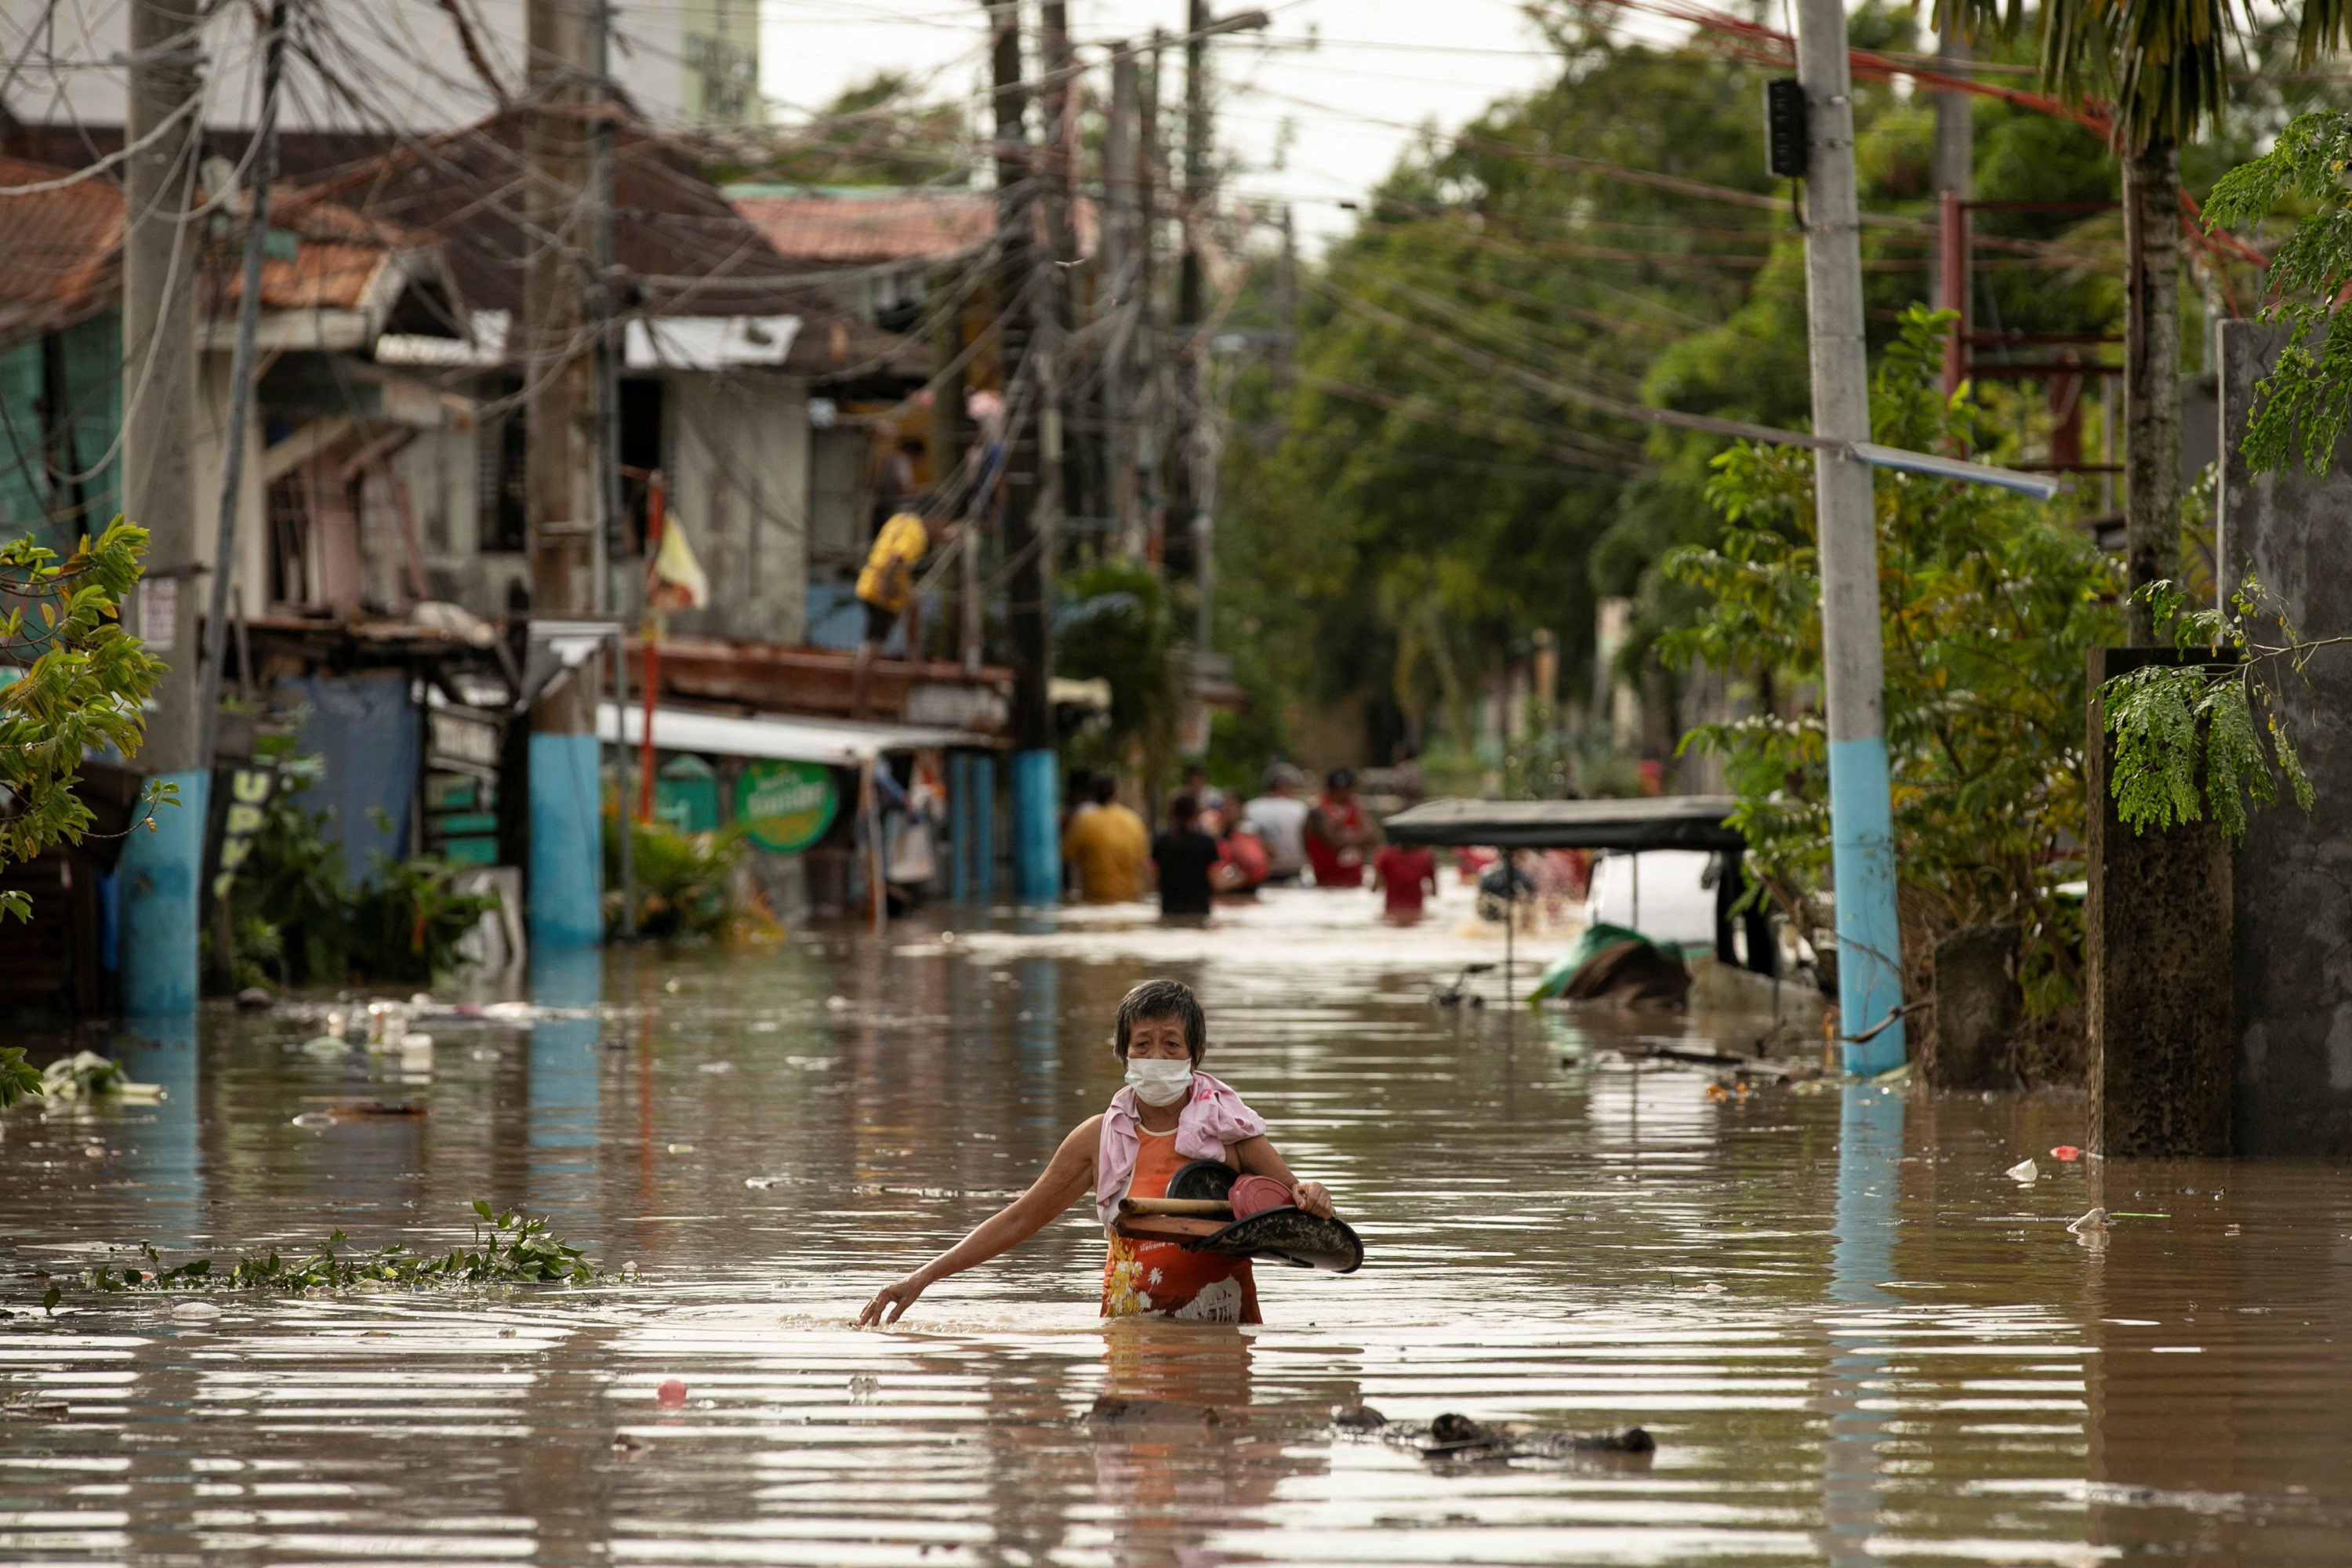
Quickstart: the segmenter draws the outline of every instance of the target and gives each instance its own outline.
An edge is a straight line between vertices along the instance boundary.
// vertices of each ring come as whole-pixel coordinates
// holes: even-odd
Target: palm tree
[[[2228,0],[2043,0],[2034,18],[2042,86],[2061,97],[2113,104],[2113,142],[2121,165],[2126,262],[2125,442],[2126,566],[2132,588],[2176,575],[2179,431],[2178,297],[2182,203],[2178,149],[2221,113],[2228,87],[2228,53],[2235,24]],[[1937,26],[1972,37],[1996,31],[2014,35],[2023,21],[2023,0],[1937,0]],[[2343,43],[2352,21],[2352,0],[2302,0],[2297,23],[2297,68]],[[2153,640],[2149,607],[2135,596],[2128,609],[2127,636],[2134,644]]]

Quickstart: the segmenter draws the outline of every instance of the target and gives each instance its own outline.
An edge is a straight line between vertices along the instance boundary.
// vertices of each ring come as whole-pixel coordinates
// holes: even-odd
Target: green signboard
[[[791,853],[800,851],[821,838],[833,822],[839,802],[831,769],[822,765],[799,762],[761,761],[747,763],[737,780],[734,814],[752,844],[774,853]]]

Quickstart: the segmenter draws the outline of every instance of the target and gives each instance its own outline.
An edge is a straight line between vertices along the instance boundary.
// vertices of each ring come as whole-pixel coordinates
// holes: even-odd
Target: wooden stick
[[[1164,1198],[1121,1198],[1118,1211],[1124,1215],[1139,1215],[1218,1218],[1232,1219],[1233,1214],[1230,1204],[1223,1200],[1174,1199]]]
[[[1114,1221],[1113,1230],[1116,1235],[1136,1240],[1167,1242],[1188,1246],[1223,1230],[1229,1222],[1221,1219],[1153,1215],[1121,1215]]]

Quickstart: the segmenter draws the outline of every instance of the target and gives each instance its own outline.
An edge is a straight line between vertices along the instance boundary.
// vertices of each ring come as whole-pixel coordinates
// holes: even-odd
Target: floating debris
[[[2040,1173],[2036,1162],[2031,1157],[2006,1170],[2005,1173],[2010,1179],[2023,1184],[2030,1184],[2037,1181]]]

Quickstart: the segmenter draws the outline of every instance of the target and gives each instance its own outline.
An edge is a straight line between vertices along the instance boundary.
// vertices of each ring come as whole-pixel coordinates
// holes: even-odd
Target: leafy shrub
[[[394,860],[375,855],[369,882],[352,887],[341,847],[325,836],[326,814],[304,809],[301,795],[320,772],[320,758],[289,758],[280,765],[291,776],[271,800],[252,855],[239,871],[231,894],[232,972],[238,985],[273,981],[281,985],[366,983],[426,984],[457,963],[457,945],[486,914],[499,907],[497,895],[459,892],[455,883],[462,868],[427,856]]]
[[[1885,672],[1885,710],[1906,951],[1916,966],[1927,961],[1936,938],[1959,926],[1996,922],[2018,928],[2030,1010],[2043,1015],[2075,999],[2079,910],[2054,889],[2079,873],[2084,819],[2083,756],[2087,649],[2121,633],[2119,572],[2092,542],[2041,504],[1982,486],[1884,471],[1874,480]],[[1666,570],[1712,597],[1703,619],[1664,639],[1668,658],[1754,679],[1760,689],[1801,695],[1728,722],[1698,727],[1683,741],[1722,754],[1757,881],[1810,937],[1820,923],[1830,883],[1831,849],[1812,452],[1742,444],[1721,456],[1709,493],[1728,521],[1720,547],[1675,551]],[[1938,389],[1943,315],[1913,307],[1874,379],[1872,401],[1876,440],[1922,452],[1942,450],[1972,434],[1966,403],[1945,403]]]
[[[636,930],[654,938],[715,937],[728,934],[743,915],[734,894],[734,874],[745,855],[743,830],[740,824],[700,834],[684,834],[664,822],[633,823],[632,868],[638,898]],[[619,930],[624,903],[619,858],[620,814],[616,803],[608,800],[604,820],[605,926],[609,932]]]

